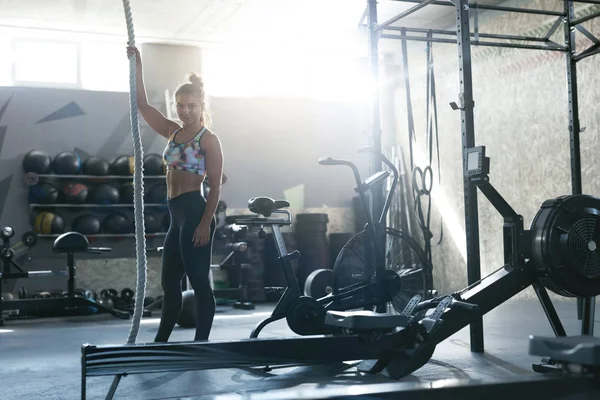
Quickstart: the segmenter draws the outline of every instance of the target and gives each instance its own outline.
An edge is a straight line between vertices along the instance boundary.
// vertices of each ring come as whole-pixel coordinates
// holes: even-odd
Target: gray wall
[[[225,171],[229,179],[223,190],[222,199],[233,209],[245,209],[249,197],[263,195],[282,198],[285,189],[301,184],[305,185],[304,211],[332,211],[334,223],[330,231],[349,229],[353,224],[348,222],[354,183],[349,169],[318,166],[317,159],[323,155],[355,159],[364,171],[367,157],[357,154],[356,149],[367,142],[366,129],[368,113],[362,105],[336,104],[304,100],[211,98],[212,127],[222,140],[225,158]],[[21,167],[23,156],[32,149],[41,149],[53,156],[61,151],[77,149],[84,159],[89,155],[98,155],[110,160],[121,154],[132,154],[132,141],[130,132],[128,94],[55,89],[4,87],[0,89],[0,107],[3,111],[0,120],[0,165],[0,224],[14,226],[18,236],[31,228],[27,198],[28,190]],[[94,256],[79,263],[80,285],[98,290],[109,285],[118,289],[135,284],[135,267],[133,238],[95,240],[95,244],[112,246],[114,251],[105,257]],[[21,259],[27,269],[35,270],[63,268],[64,259],[51,254],[52,239],[42,239],[29,255],[31,259]],[[59,278],[19,280],[2,289],[9,292],[14,287],[26,286],[33,290],[64,288],[67,284]],[[141,122],[141,133],[145,153],[161,153],[166,141]],[[158,287],[159,260],[153,259],[148,262],[154,279],[149,289],[156,291]],[[162,237],[148,240],[148,249],[162,245]],[[158,100],[155,105],[165,108]]]
[[[518,213],[522,214],[527,228],[544,200],[571,193],[565,59],[563,53],[473,46],[472,50],[475,111],[476,145],[485,145],[491,160],[491,182]],[[456,44],[433,44],[440,132],[441,184],[437,184],[437,162],[433,163],[436,179],[432,227],[436,243],[440,230],[440,220],[443,220],[445,237],[442,245],[433,249],[435,285],[443,292],[452,292],[466,285],[466,264],[462,254],[465,250],[462,168],[462,152],[460,112],[451,110],[449,103],[458,100],[459,84]],[[600,59],[596,56],[578,63],[580,113],[581,125],[588,128],[581,136],[583,191],[596,196],[600,191],[600,182],[597,178],[600,118],[597,109],[600,99]],[[502,219],[479,192],[479,201],[482,277],[503,265]],[[506,34],[544,36],[556,18],[531,15],[486,12],[480,14],[480,32]],[[411,43],[409,53],[412,97],[418,140],[415,147],[424,155],[426,74],[425,43]],[[399,55],[392,74],[397,80],[395,102],[397,139],[408,158],[405,93]],[[562,2],[536,1],[508,1],[505,5],[559,10]],[[600,6],[581,5],[577,7],[579,17],[599,10]],[[594,34],[600,34],[600,22],[596,19],[583,25]],[[563,32],[560,28],[552,38],[558,43],[563,43]],[[591,44],[578,33],[580,50]],[[526,290],[521,296],[535,296],[533,290]]]

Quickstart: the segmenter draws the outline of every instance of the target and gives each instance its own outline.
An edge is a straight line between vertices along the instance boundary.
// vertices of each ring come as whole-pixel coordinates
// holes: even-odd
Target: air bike
[[[533,286],[557,338],[530,337],[530,354],[549,357],[554,366],[578,366],[580,371],[597,373],[600,369],[600,339],[589,336],[568,337],[547,293],[547,289],[565,297],[590,297],[600,294],[600,256],[597,245],[600,240],[600,199],[586,195],[563,196],[545,201],[534,218],[529,230],[524,230],[523,217],[516,213],[489,182],[489,158],[485,156],[485,146],[467,149],[468,179],[479,188],[504,219],[503,234],[505,265],[481,280],[458,292],[426,299],[420,294],[414,295],[401,311],[383,310],[375,304],[358,311],[344,311],[332,306],[322,311],[330,303],[319,299],[303,300],[306,296],[287,297],[288,305],[278,304],[281,311],[273,312],[275,318],[291,312],[296,323],[303,320],[314,330],[327,332],[288,338],[253,338],[231,341],[188,342],[124,345],[96,345],[86,344],[82,346],[82,398],[85,398],[87,377],[93,376],[118,375],[227,368],[326,364],[343,361],[363,360],[358,367],[361,372],[382,374],[392,379],[397,380],[419,369],[429,361],[439,343],[468,325],[475,318],[490,311],[528,287]],[[249,208],[259,214],[266,226],[270,214],[276,211],[282,213],[289,203],[263,198],[250,199]],[[378,293],[378,303],[402,290],[395,285],[364,285],[354,294],[364,300],[367,293]],[[283,244],[279,249],[282,263],[288,274],[291,270],[286,250]],[[352,293],[342,290],[343,298],[353,299]],[[377,283],[379,271],[368,278]],[[332,159],[321,159],[322,164],[333,163]],[[280,224],[271,224],[274,232]],[[330,299],[335,303],[335,289]],[[300,307],[302,301],[311,306]]]

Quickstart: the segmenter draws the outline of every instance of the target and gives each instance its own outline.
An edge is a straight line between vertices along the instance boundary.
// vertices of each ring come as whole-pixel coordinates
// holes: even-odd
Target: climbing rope
[[[134,206],[135,240],[137,267],[136,295],[133,316],[127,344],[135,343],[138,335],[143,313],[143,307],[146,289],[147,269],[144,217],[144,207],[143,196],[144,192],[143,177],[143,151],[139,129],[136,78],[136,57],[133,53],[129,58],[129,71],[130,89],[129,93],[131,130],[133,138],[134,156]],[[122,0],[124,9],[128,35],[128,45],[135,46],[134,28],[129,0]],[[116,375],[106,399],[112,399],[122,375]]]

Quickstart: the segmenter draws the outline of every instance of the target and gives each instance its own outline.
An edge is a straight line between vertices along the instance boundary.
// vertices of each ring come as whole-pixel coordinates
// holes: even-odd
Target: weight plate
[[[333,275],[333,270],[329,269],[317,269],[309,274],[305,282],[304,291],[304,295],[310,297],[317,299],[324,297],[332,293],[333,289],[333,284],[334,280]]]
[[[311,297],[302,296],[293,302],[289,308],[286,317],[288,325],[293,332],[299,335],[313,335],[323,333],[326,311],[317,301],[317,300]]]
[[[34,232],[28,231],[30,232],[25,232],[22,237],[22,241],[24,245],[31,248],[32,247],[37,243],[37,238],[38,240],[37,234]]]
[[[27,172],[24,177],[25,183],[30,186],[32,186],[38,183],[39,181],[39,177],[37,173],[33,172]]]
[[[21,287],[18,293],[19,299],[26,299],[28,297],[28,293],[26,288],[25,287]]]

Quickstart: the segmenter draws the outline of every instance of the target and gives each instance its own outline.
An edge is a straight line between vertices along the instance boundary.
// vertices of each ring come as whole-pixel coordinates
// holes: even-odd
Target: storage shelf
[[[126,234],[99,234],[83,235],[89,238],[112,238],[131,237],[135,237],[135,233],[130,233]],[[36,234],[40,238],[57,238],[62,234]],[[145,237],[150,238],[158,236],[166,236],[167,232],[160,232],[158,233],[146,233]]]
[[[101,204],[62,204],[58,203],[54,204],[46,204],[32,203],[29,204],[30,208],[105,208],[133,208],[135,204],[126,204],[128,203],[120,204],[109,204],[105,205]],[[167,207],[167,204],[155,203],[145,203],[143,207]]]
[[[65,175],[43,174],[36,174],[40,178],[75,179],[96,179],[100,180],[117,179],[133,180],[134,176],[132,175]],[[164,175],[144,175],[144,179],[164,179],[167,177]]]

